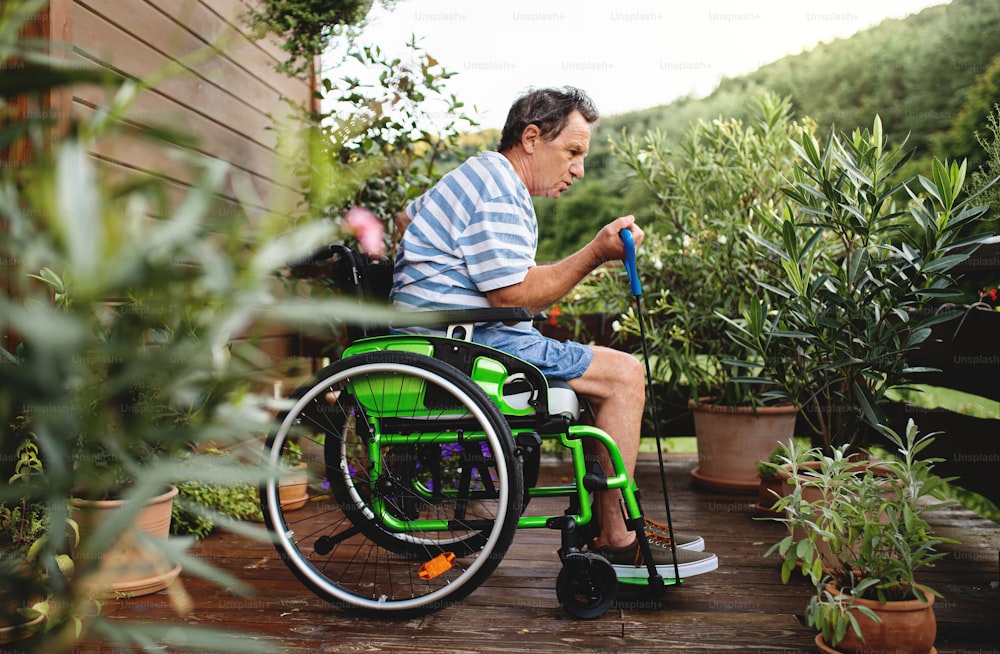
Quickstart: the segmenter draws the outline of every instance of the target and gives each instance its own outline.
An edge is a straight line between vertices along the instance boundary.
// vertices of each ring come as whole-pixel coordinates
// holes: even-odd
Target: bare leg
[[[592,404],[595,414],[595,426],[609,434],[617,444],[628,475],[633,478],[638,451],[645,398],[644,373],[641,362],[630,354],[604,347],[594,347],[594,358],[584,375],[568,382],[572,388]],[[595,496],[596,511],[601,530],[600,537],[603,544],[613,547],[620,547],[633,542],[635,535],[626,528],[619,504],[621,495],[619,490],[598,492]],[[605,448],[595,448],[599,463],[606,474],[614,471]]]

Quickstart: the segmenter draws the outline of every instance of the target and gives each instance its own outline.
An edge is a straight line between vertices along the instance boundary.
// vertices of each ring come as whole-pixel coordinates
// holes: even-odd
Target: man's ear
[[[526,153],[533,153],[537,141],[541,139],[541,135],[540,128],[534,124],[530,124],[522,131],[521,140],[521,144]]]

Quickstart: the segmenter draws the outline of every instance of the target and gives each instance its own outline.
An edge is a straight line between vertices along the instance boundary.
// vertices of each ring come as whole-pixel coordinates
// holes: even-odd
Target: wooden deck
[[[573,620],[559,606],[555,595],[559,533],[546,530],[520,530],[505,560],[487,582],[459,604],[424,617],[406,620],[362,619],[333,608],[304,589],[267,544],[220,532],[199,543],[194,550],[213,564],[250,583],[258,594],[249,598],[239,597],[198,578],[180,577],[194,601],[194,611],[184,619],[172,614],[166,594],[109,602],[104,614],[115,619],[171,620],[181,624],[220,627],[233,630],[246,638],[274,642],[272,652],[293,654],[370,651],[401,652],[639,652],[815,652],[813,631],[803,626],[801,615],[812,588],[801,577],[781,585],[778,559],[762,557],[767,548],[784,534],[781,524],[753,519],[752,498],[693,489],[689,472],[696,463],[690,458],[668,457],[668,481],[675,529],[700,533],[721,561],[719,571],[687,579],[683,585],[668,588],[662,602],[620,595],[617,605],[595,621]],[[939,533],[962,541],[940,565],[922,578],[946,597],[935,604],[938,623],[937,650],[941,653],[1000,653],[1000,591],[996,586],[1000,572],[1000,526],[961,509],[937,514],[935,521]],[[657,462],[644,459],[637,471],[646,511],[655,518],[664,515]],[[78,648],[79,654],[110,654],[113,650],[100,643],[87,643]]]

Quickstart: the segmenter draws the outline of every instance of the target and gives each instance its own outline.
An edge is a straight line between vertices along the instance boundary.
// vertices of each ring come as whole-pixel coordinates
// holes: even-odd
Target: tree
[[[970,170],[978,170],[985,164],[988,156],[981,138],[981,132],[987,124],[994,109],[1000,101],[1000,56],[997,56],[968,91],[965,102],[947,131],[937,135],[935,148],[939,155],[955,159],[968,158]]]

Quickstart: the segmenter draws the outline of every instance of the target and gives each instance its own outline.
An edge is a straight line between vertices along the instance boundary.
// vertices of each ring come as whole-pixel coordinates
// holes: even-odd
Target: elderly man
[[[497,152],[483,152],[444,176],[434,187],[407,207],[403,222],[408,222],[396,259],[392,294],[395,307],[409,311],[422,311],[498,307],[524,307],[535,313],[554,305],[599,265],[625,256],[620,231],[629,229],[637,246],[644,236],[632,215],[617,218],[603,227],[585,247],[556,264],[538,265],[534,260],[537,244],[537,223],[531,196],[558,197],[584,175],[584,161],[598,113],[590,99],[579,89],[535,89],[516,100],[508,114]],[[529,323],[512,324],[491,323],[476,326],[473,341],[510,353],[537,366],[548,379],[564,380],[594,408],[595,425],[614,438],[629,474],[633,473],[638,451],[644,403],[644,375],[641,362],[626,352],[545,337]],[[636,537],[624,524],[617,491],[597,492],[594,506],[600,532],[591,547],[618,568],[645,565]],[[673,534],[681,577],[715,570],[718,558],[705,552],[701,537]],[[674,560],[668,528],[647,518],[646,527],[658,572],[666,578],[674,577]],[[604,471],[613,470],[606,451],[595,452]]]

